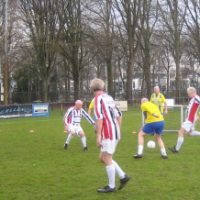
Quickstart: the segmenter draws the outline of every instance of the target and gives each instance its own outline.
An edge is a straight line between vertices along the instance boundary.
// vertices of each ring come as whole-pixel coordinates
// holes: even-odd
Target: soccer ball
[[[147,142],[147,147],[151,149],[154,149],[156,147],[156,143],[152,140],[151,140]]]

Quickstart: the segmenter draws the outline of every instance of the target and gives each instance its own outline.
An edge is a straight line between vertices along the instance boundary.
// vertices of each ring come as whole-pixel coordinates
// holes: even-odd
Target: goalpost
[[[164,132],[178,132],[178,131],[180,128],[185,119],[186,115],[185,117],[187,106],[183,105],[175,105],[171,104],[169,105],[168,106],[168,114],[164,115],[165,123],[165,128]],[[142,112],[142,125],[144,125],[144,116]]]

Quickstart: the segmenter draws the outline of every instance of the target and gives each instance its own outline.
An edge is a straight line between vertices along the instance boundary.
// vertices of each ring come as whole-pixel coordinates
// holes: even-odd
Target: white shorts
[[[117,140],[103,139],[101,143],[102,147],[101,148],[101,152],[105,152],[109,154],[114,154],[118,143],[120,141]]]
[[[194,126],[194,123],[193,123],[189,121],[185,121],[184,123],[183,121],[182,128],[184,128],[187,133],[188,131],[188,133],[192,131]]]
[[[83,132],[83,130],[81,126],[79,125],[74,125],[70,124],[69,126],[68,124],[68,132],[74,135],[75,135],[79,136],[80,132]]]

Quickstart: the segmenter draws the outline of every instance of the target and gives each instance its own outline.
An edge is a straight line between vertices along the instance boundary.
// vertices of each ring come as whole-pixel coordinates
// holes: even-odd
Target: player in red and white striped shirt
[[[193,87],[189,87],[187,90],[188,97],[192,99],[190,101],[187,108],[187,115],[185,120],[182,125],[181,129],[179,131],[178,135],[177,144],[173,147],[168,149],[174,153],[178,153],[184,141],[184,134],[189,133],[191,133],[194,126],[194,125],[196,118],[197,114],[200,104],[200,98],[197,94],[196,89]]]
[[[89,123],[94,125],[95,123],[93,120],[82,107],[83,103],[81,100],[77,100],[74,106],[68,109],[64,117],[64,123],[65,129],[67,132],[68,133],[66,141],[64,145],[64,149],[68,149],[67,148],[72,137],[76,135],[80,137],[83,145],[83,150],[87,150],[86,136],[80,124],[81,122],[82,117],[84,117]]]
[[[100,159],[102,163],[104,163],[108,177],[108,185],[104,187],[97,190],[99,192],[106,193],[115,191],[115,173],[117,173],[120,179],[120,185],[118,189],[122,189],[130,179],[120,167],[112,158],[112,157],[115,152],[118,143],[120,139],[120,128],[122,115],[120,111],[118,110],[112,97],[104,92],[105,83],[100,79],[93,79],[90,86],[91,90],[94,94],[95,98],[94,99],[94,110],[96,122],[97,131],[96,141],[97,145],[100,149]]]

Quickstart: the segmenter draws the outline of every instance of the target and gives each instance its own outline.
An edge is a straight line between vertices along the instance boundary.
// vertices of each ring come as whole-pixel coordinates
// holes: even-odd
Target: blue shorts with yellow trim
[[[148,123],[144,125],[143,129],[142,130],[144,133],[149,134],[162,134],[165,124],[164,121],[160,121],[158,122]]]

